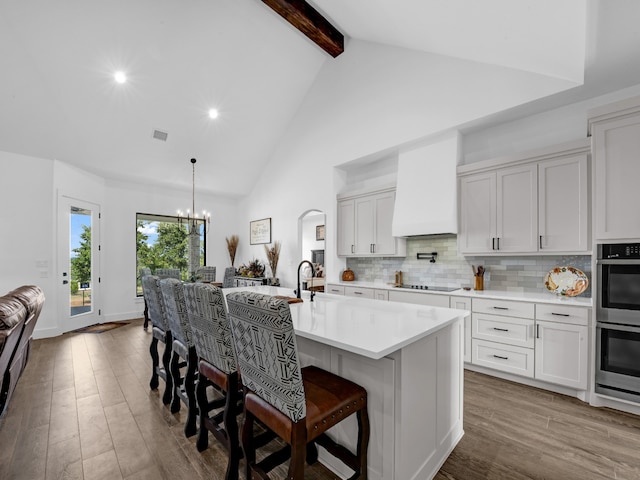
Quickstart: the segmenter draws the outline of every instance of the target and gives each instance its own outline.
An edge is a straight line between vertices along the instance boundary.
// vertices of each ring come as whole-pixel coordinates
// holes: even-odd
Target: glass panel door
[[[69,210],[70,216],[70,286],[69,290],[70,298],[70,317],[91,312],[92,308],[91,296],[92,292],[92,248],[91,243],[92,221],[92,211],[85,208],[71,205]]]
[[[79,328],[100,323],[98,305],[100,276],[99,271],[99,205],[68,197],[60,196],[58,210],[58,240],[59,250],[58,257],[60,298],[61,328],[63,332],[72,331]]]

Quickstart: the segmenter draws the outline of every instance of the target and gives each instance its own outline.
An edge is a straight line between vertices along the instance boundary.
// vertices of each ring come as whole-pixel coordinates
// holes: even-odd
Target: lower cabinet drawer
[[[533,378],[534,374],[534,349],[502,344],[483,340],[472,339],[472,362],[475,364],[515,374]]]
[[[345,293],[345,287],[343,286],[338,285],[328,284],[325,289],[327,293],[329,293],[337,295],[344,295]]]
[[[535,343],[534,334],[534,320],[519,318],[485,314],[473,313],[473,338],[481,339],[491,341],[529,348],[533,348]]]
[[[374,298],[374,289],[345,286],[344,289],[344,295],[347,296],[372,299]]]

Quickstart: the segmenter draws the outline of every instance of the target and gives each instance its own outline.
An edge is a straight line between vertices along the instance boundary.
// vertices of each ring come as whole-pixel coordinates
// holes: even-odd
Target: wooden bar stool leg
[[[253,437],[254,419],[253,415],[245,410],[245,412],[242,423],[241,440],[245,459],[246,469],[246,479],[248,480],[252,479],[252,467],[255,463],[256,457],[256,453],[255,446],[253,442]]]
[[[176,390],[180,388],[180,357],[176,351],[174,350],[171,357],[170,368],[170,375],[173,380],[173,388],[171,404],[170,409],[171,413],[175,413],[179,412],[181,405],[181,401],[179,396]]]
[[[359,476],[354,475],[354,478],[358,478],[362,480],[367,480],[368,476],[367,465],[367,455],[370,432],[369,418],[367,408],[359,410],[356,414],[359,435],[357,445],[357,458],[360,458],[359,472],[356,472]]]
[[[237,415],[238,411],[237,406],[239,400],[238,385],[238,374],[235,372],[228,376],[226,398],[223,420],[225,431],[227,432],[229,457],[225,480],[238,480],[239,473],[238,472],[241,454],[239,442],[239,436],[237,420]]]
[[[171,373],[170,368],[170,362],[172,351],[172,341],[173,341],[171,333],[167,331],[165,342],[165,348],[162,359],[162,362],[165,374],[165,389],[163,397],[163,402],[166,406],[171,402],[173,395],[173,382]]]
[[[153,336],[150,346],[150,353],[152,360],[152,374],[150,382],[150,388],[153,390],[157,389],[159,385],[159,377],[157,372],[159,365],[159,357],[157,349],[158,343],[158,339]]]
[[[199,423],[199,430],[196,445],[199,452],[205,451],[208,447],[208,440],[209,432],[206,426],[206,420],[208,416],[208,400],[206,391],[207,386],[211,384],[204,375],[200,374],[198,380],[196,387],[196,395],[198,406],[200,422]]]
[[[188,352],[187,369],[184,380],[188,406],[187,419],[185,423],[184,433],[187,438],[191,437],[197,433],[197,428],[196,423],[198,411],[195,390],[195,381],[197,374],[197,368],[198,359],[195,347],[190,347]]]
[[[306,421],[304,419],[294,424],[293,423],[291,443],[291,456],[288,473],[288,479],[304,479],[304,466],[306,458],[307,445],[306,438]]]

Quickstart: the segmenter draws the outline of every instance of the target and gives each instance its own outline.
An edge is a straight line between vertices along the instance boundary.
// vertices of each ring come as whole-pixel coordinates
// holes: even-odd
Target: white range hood
[[[392,236],[400,237],[437,234],[448,234],[457,233],[457,189],[456,170],[459,154],[460,134],[456,131],[440,138],[431,144],[399,153],[395,206],[392,225]]]

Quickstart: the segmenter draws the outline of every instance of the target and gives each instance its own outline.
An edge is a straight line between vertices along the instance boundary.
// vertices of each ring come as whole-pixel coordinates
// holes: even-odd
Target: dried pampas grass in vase
[[[227,246],[231,262],[231,265],[233,268],[234,264],[235,258],[238,245],[239,241],[239,239],[238,235],[233,235],[229,238],[226,238]]]
[[[279,259],[281,247],[281,243],[278,241],[274,242],[273,246],[264,245],[267,260],[272,272],[272,285],[277,285],[278,283],[277,276],[276,278],[277,267]]]

